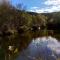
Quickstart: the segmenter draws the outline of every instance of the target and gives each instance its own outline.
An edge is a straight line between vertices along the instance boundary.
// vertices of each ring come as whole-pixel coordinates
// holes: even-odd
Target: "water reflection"
[[[32,35],[28,34],[31,32],[27,32],[23,34],[17,34],[16,32],[16,35],[6,36],[0,37],[0,48],[1,46],[0,51],[1,52],[3,53],[0,53],[0,55],[2,54],[4,55],[0,56],[0,59],[1,60],[14,60],[17,55],[18,55],[21,50],[26,48],[31,41],[32,39]],[[3,51],[2,52],[2,50],[3,50]],[[5,59],[3,59],[3,58],[4,58]]]
[[[6,36],[0,37],[0,60],[16,60],[14,59],[21,60],[39,60],[43,59],[44,60],[44,59],[49,60],[54,60],[55,59],[56,60],[57,57],[60,57],[60,45],[59,47],[60,43],[60,42],[56,40],[60,40],[60,33],[52,30],[41,30],[39,31],[27,31],[23,33],[17,34],[19,33],[14,33],[14,34],[10,36]],[[53,56],[55,57],[52,57]],[[50,58],[47,58],[48,57]]]
[[[60,56],[60,42],[56,41],[58,40],[50,36],[47,37],[42,37],[34,39],[32,41],[27,48],[28,49],[23,50],[21,54],[20,55],[16,60],[57,60]]]

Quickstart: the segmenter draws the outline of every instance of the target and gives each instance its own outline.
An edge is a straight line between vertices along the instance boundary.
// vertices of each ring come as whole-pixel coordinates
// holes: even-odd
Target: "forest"
[[[46,13],[38,13],[32,12],[28,12],[22,9],[18,9],[9,5],[4,5],[4,4],[0,6],[0,30],[3,31],[5,26],[5,30],[6,28],[11,29],[16,30],[16,31],[20,29],[21,28],[24,30],[30,30],[36,28],[34,29],[38,29],[39,26],[40,28],[41,29],[45,29],[45,28],[50,30],[54,30],[58,29],[59,31],[60,27],[59,24],[60,26],[60,12]]]
[[[4,58],[6,55],[6,59],[7,60],[10,58],[8,57],[7,59],[7,56],[9,56],[9,54],[13,56],[14,54],[14,56],[18,53],[24,48],[25,48],[29,45],[33,38],[35,39],[36,38],[42,36],[52,36],[58,38],[60,41],[60,34],[59,36],[60,30],[59,32],[60,28],[60,12],[47,13],[43,13],[29,12],[24,9],[26,8],[21,8],[21,5],[17,6],[18,8],[15,7],[11,5],[7,4],[4,4],[0,5],[0,45],[2,48],[2,50],[0,49],[2,52],[3,50],[3,55],[1,52],[0,55],[1,55],[0,58],[3,60],[1,56],[3,56],[5,54]],[[9,47],[13,47],[12,50],[9,50]]]

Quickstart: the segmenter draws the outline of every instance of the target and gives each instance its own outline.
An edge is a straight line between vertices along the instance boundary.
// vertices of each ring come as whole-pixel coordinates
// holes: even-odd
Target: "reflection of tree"
[[[30,32],[26,32],[22,34],[18,34],[16,33],[9,36],[5,36],[5,35],[1,37],[1,46],[3,49],[5,53],[5,59],[8,60],[10,59],[11,60],[15,59],[13,58],[17,56],[18,52],[19,52],[23,49],[26,48],[32,39],[31,34],[30,36]]]
[[[27,48],[27,47],[31,41],[33,37],[34,38],[41,37],[41,36],[45,36],[50,33],[47,32],[49,31],[44,31],[46,30],[42,31],[38,31],[32,32],[34,31],[29,31],[22,33],[21,34],[16,32],[11,35],[7,36],[5,35],[1,37],[0,38],[1,46],[4,51],[5,57],[6,60],[10,60],[8,59],[13,60],[14,60],[14,59],[19,53],[20,52],[24,49]],[[4,31],[5,31],[5,30],[4,29]],[[51,30],[51,32],[52,32],[52,31]]]

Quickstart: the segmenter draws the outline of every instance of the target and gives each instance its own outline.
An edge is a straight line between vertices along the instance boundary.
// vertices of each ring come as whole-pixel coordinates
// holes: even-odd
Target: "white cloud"
[[[44,5],[46,6],[43,8],[35,7],[33,7],[29,10],[31,11],[39,13],[43,13],[52,12],[56,12],[60,11],[60,0],[47,0],[43,2],[43,6]]]
[[[44,11],[38,7],[32,7],[31,6],[30,11],[40,13],[40,12],[43,13]]]
[[[60,11],[60,0],[47,0],[43,3],[50,8],[48,9],[49,13],[50,11],[55,12],[56,11]]]
[[[33,6],[30,10],[30,11],[40,13],[44,13],[51,12],[55,12],[56,10],[56,12],[60,11],[60,5],[59,7],[55,6],[50,6],[52,7],[48,7],[42,8],[40,9],[39,7],[33,8]]]
[[[47,0],[43,3],[46,5],[60,5],[60,0]]]
[[[38,9],[40,7],[32,7],[31,10],[33,8],[34,9]]]

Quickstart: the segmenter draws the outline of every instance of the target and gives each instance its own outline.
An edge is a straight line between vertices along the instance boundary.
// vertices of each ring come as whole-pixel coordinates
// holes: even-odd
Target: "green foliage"
[[[59,23],[60,23],[60,16],[59,18],[60,14],[60,13],[53,13],[47,14],[49,13],[45,14],[41,14],[33,13],[34,12],[31,13],[27,12],[24,10],[20,8],[20,10],[15,8],[10,5],[8,5],[8,6],[3,4],[3,5],[0,6],[0,28],[5,25],[6,25],[10,28],[16,29],[18,27],[19,29],[22,25],[24,28],[24,29],[28,29],[32,27],[33,25],[40,26],[45,26],[46,28],[47,23],[54,23],[52,24],[56,23],[54,24]],[[21,7],[21,6],[20,5],[20,7]]]
[[[12,26],[12,28],[16,28],[22,26],[26,26],[28,28],[32,26],[33,25],[40,25],[38,26],[43,25],[47,22],[44,21],[46,21],[46,17],[45,16],[40,14],[34,15],[30,14],[23,10],[22,11],[10,6],[4,5],[6,6],[2,5],[0,7],[0,26],[2,26],[6,24],[7,24],[7,26],[11,28]]]

